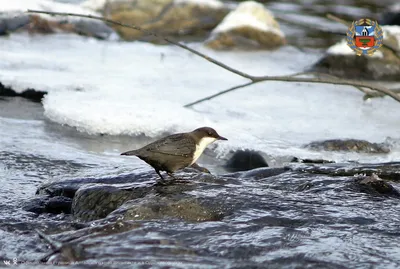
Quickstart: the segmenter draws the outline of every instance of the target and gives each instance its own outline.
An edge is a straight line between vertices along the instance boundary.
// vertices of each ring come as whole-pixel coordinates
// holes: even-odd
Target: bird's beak
[[[219,140],[229,140],[227,138],[220,136],[216,139]]]

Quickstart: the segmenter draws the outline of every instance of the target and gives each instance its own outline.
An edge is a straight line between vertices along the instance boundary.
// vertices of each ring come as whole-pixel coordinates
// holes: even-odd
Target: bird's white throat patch
[[[196,149],[194,153],[193,160],[192,164],[196,162],[197,160],[201,155],[206,147],[210,144],[216,141],[217,140],[216,138],[208,137],[203,137],[197,145],[196,144]]]

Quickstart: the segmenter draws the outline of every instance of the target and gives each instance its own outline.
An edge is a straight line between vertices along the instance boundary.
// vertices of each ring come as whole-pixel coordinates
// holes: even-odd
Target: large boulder
[[[354,183],[355,183],[354,187],[360,190],[360,191],[375,195],[377,195],[381,196],[382,194],[388,196],[400,198],[400,193],[390,184],[385,181],[377,175],[374,172],[372,175],[368,176],[360,176],[356,178]]]
[[[400,3],[396,3],[396,4],[391,5],[387,8],[386,9],[380,17],[381,17],[380,21],[378,22],[382,25],[400,25]]]
[[[331,139],[333,140],[315,141],[303,146],[309,149],[319,151],[319,150],[330,151],[343,151],[363,153],[389,153],[390,149],[387,144],[383,143],[372,143],[364,140],[350,139]]]
[[[262,4],[252,1],[247,1],[238,5],[236,9],[227,15],[224,19],[211,33],[210,37],[205,43],[205,45],[213,49],[219,50],[236,49],[275,49],[285,44],[285,37],[278,24],[271,12],[266,9]]]
[[[365,164],[354,162],[350,163],[337,163],[315,164],[300,164],[290,165],[288,168],[296,172],[303,172],[309,174],[320,174],[332,176],[336,176],[343,177],[361,175],[369,176],[375,174],[381,178],[386,180],[390,180],[396,182],[400,182],[400,163],[398,162],[381,163],[371,164]]]
[[[230,172],[245,171],[251,170],[257,168],[264,167],[268,167],[268,165],[261,153],[256,151],[250,150],[239,150],[235,152],[234,153],[226,163],[224,167],[225,167],[226,170]]]
[[[90,0],[83,5],[86,6],[92,6],[111,19],[126,24],[138,26],[144,29],[161,35],[178,36],[190,36],[192,37],[199,36],[203,37],[220,22],[230,10],[221,2],[217,0],[199,1],[171,0],[128,0],[112,1],[103,5],[94,5],[96,1]],[[124,40],[142,40],[159,42],[161,41],[140,31],[120,26],[112,25]]]
[[[320,72],[348,79],[377,80],[383,80],[400,81],[400,53],[392,51],[394,50],[400,51],[400,26],[381,26],[384,34],[384,43],[394,49],[391,49],[383,46],[371,56],[362,55],[358,57],[355,53],[347,44],[346,40],[343,40],[329,48],[324,56],[312,67],[312,71]]]

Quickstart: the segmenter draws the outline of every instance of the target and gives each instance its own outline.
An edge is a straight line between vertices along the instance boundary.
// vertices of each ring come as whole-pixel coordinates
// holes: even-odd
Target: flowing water
[[[230,140],[211,147],[216,154],[202,157],[199,162],[216,174],[226,174],[222,166],[233,149],[248,148],[261,151],[271,167],[282,167],[293,157],[374,163],[400,161],[398,114],[399,104],[387,97],[364,102],[361,93],[350,87],[315,84],[267,82],[230,93],[187,109],[183,105],[246,81],[177,47],[134,42],[99,41],[90,38],[63,34],[44,36],[30,36],[23,33],[0,38],[0,82],[18,91],[30,88],[49,92],[41,104],[17,97],[0,97],[0,263],[29,268],[43,268],[37,261],[49,252],[48,245],[39,238],[34,228],[54,235],[76,229],[77,222],[68,214],[35,214],[22,209],[35,195],[36,189],[45,182],[70,178],[101,177],[152,171],[138,159],[118,156],[120,152],[135,148],[167,133],[190,130],[199,126],[210,125]],[[70,266],[78,268],[366,268],[400,268],[400,245],[399,240],[400,208],[398,199],[371,195],[354,190],[347,178],[292,172],[266,178],[240,178],[210,190],[191,190],[187,194],[220,202],[224,216],[217,221],[194,222],[170,218],[132,222],[133,228],[122,232],[87,238],[82,242],[89,254],[87,259]],[[340,39],[340,36],[323,34],[311,28],[282,22],[282,27],[291,45],[272,52],[213,52],[194,42],[191,46],[236,68],[254,75],[281,75],[299,72],[310,66],[323,55],[325,47]],[[376,15],[389,3],[382,1],[342,1],[329,4],[319,1],[286,2],[268,1],[267,6],[286,21],[292,21],[340,31],[345,28],[322,17],[325,12],[334,12],[348,18]],[[371,142],[391,141],[392,149],[389,154],[375,155],[351,153],[314,152],[302,147],[306,142],[333,138],[367,139]],[[311,188],[302,188],[311,183]]]

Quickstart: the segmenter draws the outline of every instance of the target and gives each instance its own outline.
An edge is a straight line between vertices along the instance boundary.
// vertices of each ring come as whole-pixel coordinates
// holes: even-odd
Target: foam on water
[[[398,140],[398,103],[389,98],[379,98],[366,103],[362,101],[363,94],[351,87],[320,84],[307,84],[276,82],[265,82],[241,89],[197,105],[192,109],[182,108],[187,103],[247,81],[179,48],[172,46],[160,46],[144,43],[103,42],[73,35],[31,36],[19,34],[0,39],[0,81],[22,90],[26,86],[50,92],[43,101],[46,116],[54,122],[69,125],[85,132],[96,133],[159,136],[169,132],[189,131],[199,126],[210,125],[230,140],[219,144],[216,152],[223,154],[233,148],[250,148],[263,151],[273,156],[290,155],[309,158],[352,159],[383,161],[399,159],[399,151],[395,149],[391,154],[376,158],[357,154],[323,153],[314,153],[299,146],[314,140],[338,138],[366,139],[372,142],[382,142],[388,135]],[[273,52],[216,52],[205,49],[199,43],[190,45],[233,67],[255,75],[282,75],[302,71],[322,55],[304,54],[289,46]]]

